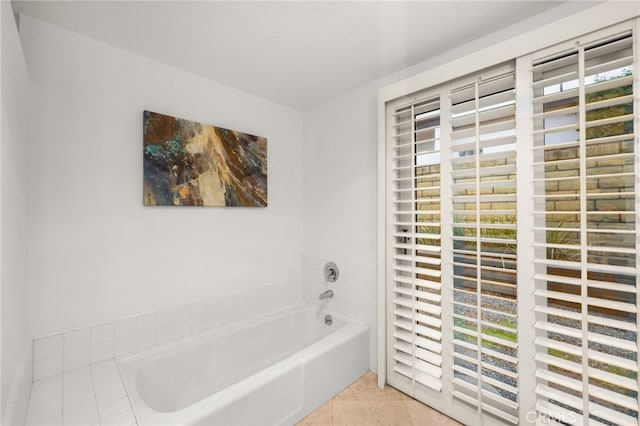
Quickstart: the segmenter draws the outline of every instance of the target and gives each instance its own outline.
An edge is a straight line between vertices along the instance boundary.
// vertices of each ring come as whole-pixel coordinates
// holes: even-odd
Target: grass
[[[517,334],[514,328],[514,332],[510,332],[492,327],[489,325],[484,328],[482,332],[485,335],[498,338],[515,343],[517,340]],[[454,326],[477,332],[477,327],[461,318],[454,318]],[[498,344],[485,340],[482,341],[482,346],[487,347],[501,346]],[[500,325],[511,328],[511,325],[508,321],[504,320],[499,322]],[[462,333],[455,333],[457,338],[460,338]]]

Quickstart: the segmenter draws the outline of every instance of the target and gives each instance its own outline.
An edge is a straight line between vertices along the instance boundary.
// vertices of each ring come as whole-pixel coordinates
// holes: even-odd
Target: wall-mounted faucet
[[[328,298],[332,298],[333,296],[334,295],[332,290],[330,289],[325,291],[319,295],[319,300],[327,299]]]

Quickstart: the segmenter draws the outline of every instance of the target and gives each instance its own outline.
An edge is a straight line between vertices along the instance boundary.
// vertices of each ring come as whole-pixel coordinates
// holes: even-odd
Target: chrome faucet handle
[[[339,271],[337,265],[333,262],[328,262],[325,264],[324,271],[324,275],[327,282],[332,282],[330,283],[336,282],[339,276]]]

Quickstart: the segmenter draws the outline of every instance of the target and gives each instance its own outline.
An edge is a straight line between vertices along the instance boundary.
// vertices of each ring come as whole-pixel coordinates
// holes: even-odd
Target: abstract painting
[[[267,142],[265,138],[144,110],[143,133],[144,155],[144,206],[237,206],[260,207],[267,206]]]

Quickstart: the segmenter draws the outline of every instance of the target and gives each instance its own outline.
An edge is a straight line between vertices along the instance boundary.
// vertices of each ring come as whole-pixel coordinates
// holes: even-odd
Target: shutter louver
[[[474,406],[480,411],[514,424],[518,424],[518,412],[516,262],[516,189],[515,84],[514,71],[505,74],[477,78],[475,82],[451,89],[451,139],[453,231],[453,293],[454,301],[453,349],[454,363],[453,396]]]
[[[393,199],[392,224],[393,232],[392,253],[393,359],[393,371],[405,377],[414,385],[418,384],[439,392],[442,387],[441,322],[441,303],[440,198],[440,100],[436,97],[398,108],[394,111],[393,160],[392,195]]]
[[[571,424],[638,425],[638,376],[636,192],[637,177],[633,101],[633,37],[627,34],[573,49],[558,56],[539,61],[533,66],[535,247],[537,400],[536,408],[541,415],[559,422]]]

